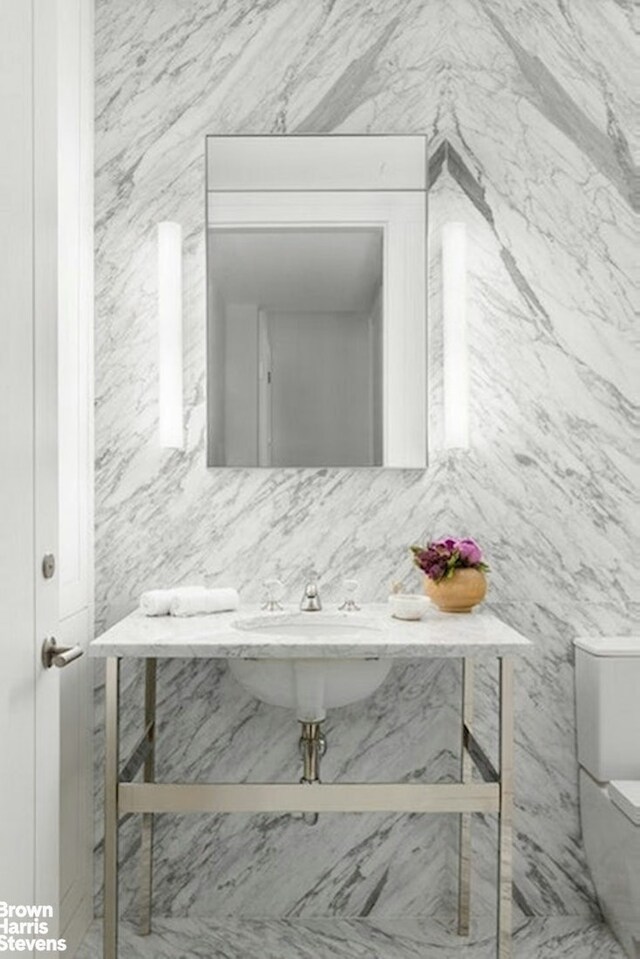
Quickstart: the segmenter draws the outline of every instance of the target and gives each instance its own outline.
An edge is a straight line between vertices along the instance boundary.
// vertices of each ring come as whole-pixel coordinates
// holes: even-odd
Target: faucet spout
[[[322,605],[316,582],[310,582],[306,585],[300,605],[300,610],[305,612],[318,611],[322,610]]]

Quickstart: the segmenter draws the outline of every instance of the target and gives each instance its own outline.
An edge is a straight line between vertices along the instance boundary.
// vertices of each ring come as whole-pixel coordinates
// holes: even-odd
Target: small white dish
[[[392,617],[403,620],[420,620],[426,611],[429,604],[429,599],[425,596],[418,594],[396,593],[390,595],[388,600]]]

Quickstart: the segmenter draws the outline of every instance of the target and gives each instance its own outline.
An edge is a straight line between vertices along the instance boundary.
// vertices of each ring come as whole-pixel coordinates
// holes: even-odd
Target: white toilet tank
[[[575,639],[576,655],[576,687],[578,758],[580,764],[599,782],[614,780],[640,780],[640,636],[616,637],[581,637]]]

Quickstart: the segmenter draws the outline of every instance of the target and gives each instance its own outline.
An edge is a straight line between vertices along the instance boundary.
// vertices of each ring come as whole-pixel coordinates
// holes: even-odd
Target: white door
[[[67,702],[60,716],[61,679],[65,681],[64,695],[78,662],[64,670],[43,668],[39,655],[44,638],[53,635],[62,643],[73,633],[69,623],[60,621],[61,586],[59,568],[51,578],[44,578],[42,560],[46,553],[59,559],[58,463],[58,129],[57,36],[62,6],[48,0],[0,0],[0,285],[0,530],[0,901],[18,905],[37,904],[50,907],[47,938],[64,936],[61,894],[61,848],[69,841],[61,833],[61,755],[69,754],[67,735],[72,722],[78,719],[77,709],[70,717]],[[64,788],[81,781],[68,760]]]
[[[57,553],[57,460],[56,155],[55,132],[56,98],[55,6],[43,0],[0,0],[0,127],[3,139],[0,161],[0,300],[2,343],[0,365],[2,385],[0,417],[0,508],[1,514],[0,587],[0,697],[2,746],[0,753],[0,899],[17,904],[41,903],[52,907],[54,915],[49,932],[57,932],[58,898],[58,735],[59,677],[56,670],[43,670],[38,657],[44,636],[56,634],[58,611],[57,581],[44,579],[41,566],[44,553]]]
[[[369,354],[369,323],[367,314],[339,312],[334,313],[269,311],[269,329],[271,348],[271,465],[276,466],[295,466],[302,462],[309,466],[342,466],[371,464],[371,366]]]

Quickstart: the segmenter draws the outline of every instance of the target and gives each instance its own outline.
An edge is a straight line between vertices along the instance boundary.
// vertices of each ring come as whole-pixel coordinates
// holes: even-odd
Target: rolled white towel
[[[169,589],[157,589],[147,591],[142,593],[139,604],[143,612],[148,616],[158,616],[169,615],[171,601],[176,591]]]
[[[236,589],[228,587],[209,588],[201,587],[190,587],[174,591],[170,601],[170,615],[178,617],[182,617],[236,610],[239,605],[239,595]]]
[[[148,616],[165,616],[170,614],[171,601],[176,597],[184,593],[190,595],[195,591],[200,591],[205,588],[201,586],[182,586],[165,589],[160,589],[150,590],[142,593],[139,604],[144,613]]]

